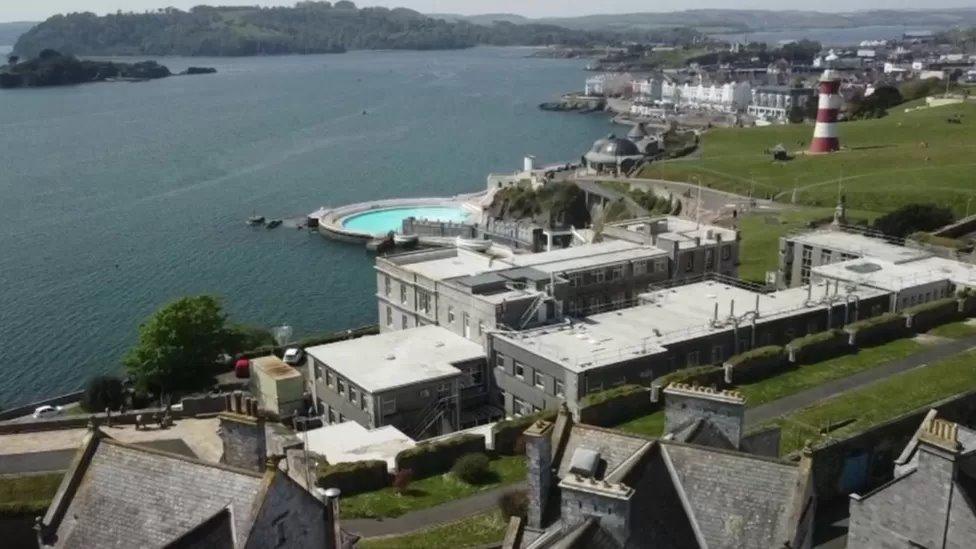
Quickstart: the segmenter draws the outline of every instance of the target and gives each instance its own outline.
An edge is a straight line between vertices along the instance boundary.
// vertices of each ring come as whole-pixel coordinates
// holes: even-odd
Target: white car
[[[35,409],[33,413],[33,417],[38,419],[43,418],[47,418],[57,416],[62,413],[62,407],[60,406],[43,405]]]
[[[285,351],[283,357],[283,361],[287,364],[293,366],[300,366],[304,357],[304,351],[299,348],[290,348]]]

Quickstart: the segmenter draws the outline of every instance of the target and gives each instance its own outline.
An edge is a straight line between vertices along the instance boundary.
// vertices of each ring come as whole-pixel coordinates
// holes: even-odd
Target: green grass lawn
[[[976,388],[976,351],[961,354],[937,363],[893,376],[866,387],[831,398],[775,421],[782,427],[781,456],[802,447],[807,439],[816,441],[820,438],[819,431],[829,425],[852,420],[852,422],[830,432],[830,438],[842,439],[935,402]]]
[[[960,322],[951,323],[940,326],[933,329],[927,333],[931,335],[953,339],[961,339],[972,336],[976,336],[976,325],[966,321],[958,321]]]
[[[358,547],[365,549],[449,549],[471,547],[500,542],[504,537],[507,524],[498,512],[490,512],[472,516],[456,522],[446,524],[418,532],[401,536],[378,538],[368,538],[360,541]]]
[[[652,163],[641,172],[642,177],[687,181],[698,177],[704,185],[733,192],[789,201],[794,187],[798,188],[797,202],[811,206],[832,207],[836,201],[838,183],[842,184],[850,208],[887,212],[907,203],[932,202],[952,208],[960,216],[965,211],[967,199],[976,196],[973,175],[976,171],[976,102],[904,112],[904,107],[920,104],[916,102],[893,108],[885,118],[842,123],[838,126],[843,150],[829,155],[798,155],[791,161],[775,162],[762,151],[781,143],[792,152],[806,150],[814,128],[810,123],[752,128],[717,128],[704,133],[700,156]],[[948,124],[946,118],[961,115],[962,124]]]
[[[469,496],[478,492],[525,480],[526,470],[525,456],[500,456],[491,461],[490,466],[493,476],[492,482],[480,485],[472,485],[458,479],[449,473],[417,480],[411,483],[405,494],[398,496],[392,488],[385,488],[381,490],[351,496],[343,499],[341,510],[343,516],[349,518],[368,518],[395,517],[414,510],[426,508]]]
[[[63,477],[63,472],[21,475],[0,475],[0,516],[7,515],[20,515],[41,513],[45,511],[58,488]]]
[[[834,380],[843,378],[854,374],[910,355],[923,349],[922,345],[911,339],[901,339],[878,346],[862,349],[856,354],[839,357],[781,372],[780,374],[755,382],[741,385],[736,388],[744,394],[748,407],[756,406],[791,395]],[[648,436],[657,437],[663,434],[665,422],[665,415],[663,410],[625,422],[614,427],[623,431]]]
[[[765,282],[765,272],[778,268],[779,238],[791,232],[805,227],[812,222],[832,219],[834,208],[797,208],[797,209],[765,214],[759,213],[742,215],[739,220],[739,229],[741,233],[739,277],[746,280],[761,283]],[[848,217],[851,222],[860,220],[873,221],[879,214],[870,211],[860,210],[848,211]]]
[[[736,387],[746,396],[747,406],[757,406],[839,379],[906,357],[923,349],[922,345],[911,339],[899,339],[879,346],[860,349],[856,354],[842,356],[812,364],[804,365],[765,379]]]

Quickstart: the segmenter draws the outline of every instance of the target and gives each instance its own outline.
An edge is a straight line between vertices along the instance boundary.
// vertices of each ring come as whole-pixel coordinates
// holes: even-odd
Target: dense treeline
[[[334,4],[327,2],[304,2],[288,8],[230,7],[199,6],[187,12],[171,8],[147,13],[119,13],[100,17],[89,12],[54,16],[30,30],[18,40],[14,51],[23,56],[34,56],[46,47],[77,55],[250,55],[296,53],[334,53],[352,49],[459,49],[479,44],[504,45],[587,44],[604,36],[542,24],[519,25],[501,22],[488,26],[434,19],[408,9],[367,8],[359,9],[351,2],[341,1]]]
[[[10,58],[7,66],[0,70],[0,88],[40,87],[68,85],[99,81],[115,78],[146,80],[167,77],[171,75],[168,68],[153,61],[146,61],[132,64],[103,61],[80,60],[71,55],[64,55],[52,49],[45,49],[40,52],[36,58],[21,61],[15,57]]]

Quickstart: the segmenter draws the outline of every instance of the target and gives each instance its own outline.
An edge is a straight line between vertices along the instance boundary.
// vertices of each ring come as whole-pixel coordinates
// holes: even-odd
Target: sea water
[[[536,155],[540,162],[572,162],[596,139],[614,129],[604,116],[542,112],[536,105],[583,86],[583,61],[532,59],[526,49],[478,48],[443,52],[360,52],[338,55],[213,59],[160,58],[175,73],[192,65],[217,67],[218,74],[169,78],[145,83],[103,83],[46,89],[0,90],[0,408],[79,388],[92,374],[121,372],[120,359],[136,340],[138,324],[162,305],[181,296],[208,293],[221,296],[232,321],[263,326],[292,325],[297,337],[376,322],[374,259],[361,245],[337,243],[287,225],[271,230],[244,225],[255,212],[271,218],[299,218],[318,208],[383,198],[451,195],[483,189],[488,172],[516,171],[526,153]]]

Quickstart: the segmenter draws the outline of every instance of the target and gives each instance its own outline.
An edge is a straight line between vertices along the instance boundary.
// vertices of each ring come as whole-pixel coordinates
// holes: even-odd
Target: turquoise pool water
[[[439,206],[423,206],[421,207],[402,207],[368,211],[353,215],[343,220],[342,225],[348,229],[373,234],[387,233],[391,231],[400,232],[402,225],[402,220],[411,217],[415,217],[419,219],[429,219],[441,221],[460,222],[467,220],[468,212],[461,207]]]

